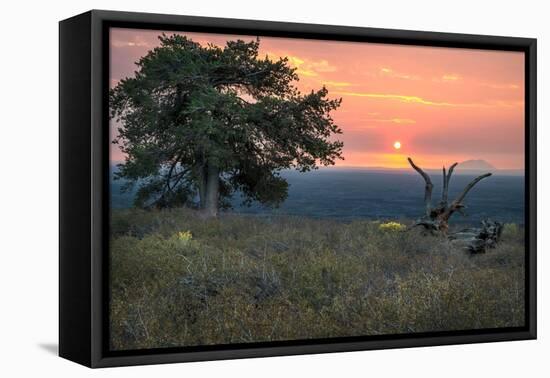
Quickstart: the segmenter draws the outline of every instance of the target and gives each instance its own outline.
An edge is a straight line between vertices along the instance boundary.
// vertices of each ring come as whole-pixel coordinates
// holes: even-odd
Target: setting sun
[[[293,83],[303,95],[318,90],[324,85],[328,91],[327,98],[342,99],[341,105],[330,114],[343,133],[334,138],[343,143],[342,155],[345,159],[333,161],[337,167],[393,167],[410,168],[403,151],[413,155],[426,168],[440,168],[443,162],[482,158],[500,169],[524,169],[524,111],[525,65],[523,52],[364,43],[275,38],[265,36],[261,39],[258,56],[276,60],[281,57],[288,59],[288,65],[295,69],[300,80]],[[160,43],[158,30],[112,28],[111,33],[111,62],[118,62],[110,72],[110,85],[113,89],[124,78],[134,76],[137,62]],[[204,46],[212,44],[222,48],[231,40],[243,39],[250,42],[257,37],[204,33],[179,33]],[[123,162],[127,154],[119,146],[111,143],[111,161]],[[111,132],[114,139],[118,134],[118,123],[112,120]],[[483,133],[479,134],[479,125],[484,125]],[[354,57],[354,64],[349,63],[350,56]],[[447,137],[451,130],[456,137]]]

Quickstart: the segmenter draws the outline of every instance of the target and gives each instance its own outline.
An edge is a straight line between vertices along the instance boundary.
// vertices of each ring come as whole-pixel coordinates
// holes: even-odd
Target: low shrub
[[[193,210],[176,209],[159,211],[123,210],[113,212],[110,258],[111,299],[110,304],[111,346],[114,350],[352,336],[519,326],[524,324],[524,248],[522,227],[506,226],[502,242],[485,254],[471,256],[455,248],[444,238],[424,235],[415,229],[403,232],[404,224],[395,222],[382,223],[360,220],[350,222],[292,217],[263,218],[226,214],[216,219],[200,219]]]

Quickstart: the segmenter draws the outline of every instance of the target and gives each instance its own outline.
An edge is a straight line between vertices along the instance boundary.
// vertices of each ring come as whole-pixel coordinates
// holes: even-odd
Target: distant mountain
[[[464,170],[475,171],[480,170],[492,172],[496,171],[497,169],[485,160],[477,159],[479,160],[467,160],[459,163],[458,166],[459,169]]]

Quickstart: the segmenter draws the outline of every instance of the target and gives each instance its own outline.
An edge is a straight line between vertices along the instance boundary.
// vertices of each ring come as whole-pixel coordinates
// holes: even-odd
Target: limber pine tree
[[[275,60],[259,57],[260,39],[249,42],[240,40],[228,41],[223,48],[211,44],[203,46],[182,35],[161,35],[159,45],[138,61],[135,76],[121,80],[110,92],[110,116],[118,125],[118,135],[114,141],[126,155],[125,163],[121,165],[117,176],[127,180],[126,190],[138,184],[135,205],[169,207],[194,204],[208,216],[216,216],[219,208],[229,205],[228,199],[238,189],[247,204],[256,201],[266,205],[276,206],[287,198],[288,184],[280,175],[280,170],[292,168],[305,172],[322,165],[333,165],[336,159],[342,158],[343,143],[333,138],[342,131],[332,120],[330,113],[341,105],[341,99],[329,99],[326,87],[306,94],[300,93],[295,86],[298,76],[285,57]]]

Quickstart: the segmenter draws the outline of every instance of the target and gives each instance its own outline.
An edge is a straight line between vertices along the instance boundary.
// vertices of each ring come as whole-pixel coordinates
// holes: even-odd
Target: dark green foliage
[[[178,209],[157,211],[126,210],[113,212],[111,248],[111,345],[113,349],[148,348],[386,334],[520,326],[524,324],[524,245],[523,228],[513,225],[506,226],[500,243],[485,254],[471,256],[443,238],[423,235],[414,231],[381,230],[379,223],[371,221],[342,222],[289,217],[269,218],[223,215],[216,219],[203,219],[195,211]]]
[[[117,142],[127,157],[118,175],[141,187],[136,205],[156,204],[163,206],[177,206],[194,201],[198,197],[200,206],[204,208],[216,206],[236,190],[240,190],[247,200],[275,206],[285,199],[287,194],[287,183],[278,173],[283,169],[294,168],[304,172],[315,168],[318,164],[331,165],[341,156],[342,143],[330,137],[341,132],[330,116],[331,112],[339,107],[341,100],[330,100],[326,88],[303,95],[293,86],[298,77],[285,57],[276,61],[258,56],[259,42],[229,41],[224,48],[211,45],[204,47],[183,36],[173,35],[160,37],[161,44],[138,61],[135,77],[122,80],[110,93],[110,116],[119,123]]]

